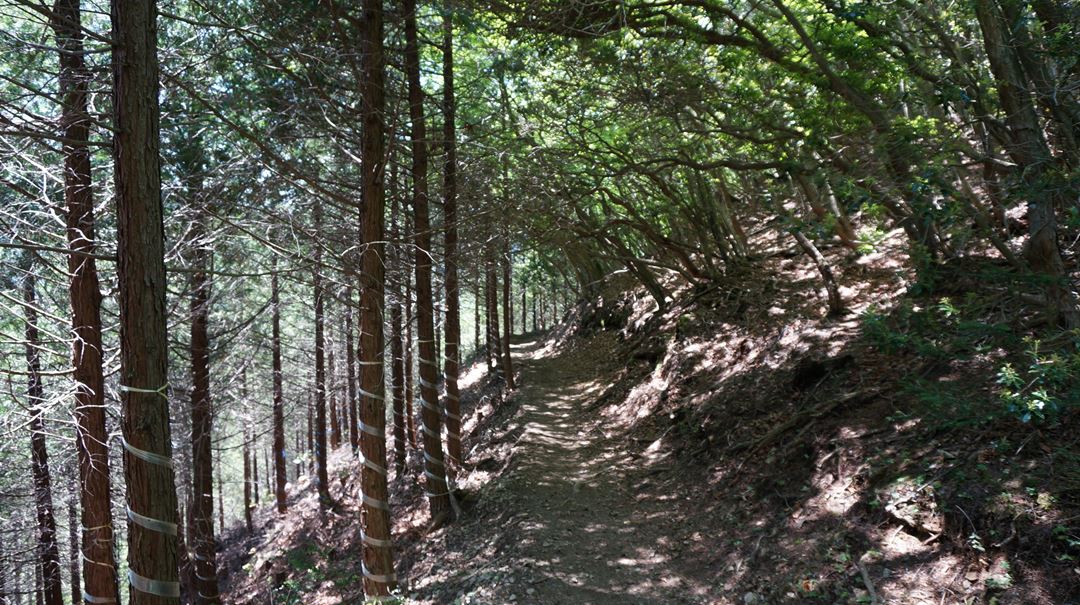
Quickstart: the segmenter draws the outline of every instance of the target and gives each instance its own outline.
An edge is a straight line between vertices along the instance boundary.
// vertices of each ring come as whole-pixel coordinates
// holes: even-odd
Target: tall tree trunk
[[[540,291],[540,330],[544,331],[548,330],[548,300],[544,295],[543,287],[541,284]]]
[[[211,604],[220,602],[217,579],[214,535],[213,530],[213,493],[212,414],[210,396],[209,337],[210,296],[212,286],[208,272],[210,268],[212,251],[209,247],[207,227],[207,210],[201,206],[191,228],[194,252],[190,308],[191,319],[190,340],[191,368],[191,434],[194,505],[192,546],[194,550],[197,582],[196,603]],[[197,205],[206,202],[196,200]]]
[[[457,249],[458,235],[456,117],[453,52],[453,15],[451,1],[445,0],[443,8],[443,95],[444,193],[445,249],[445,295],[446,299],[445,334],[445,408],[447,431],[447,455],[451,465],[459,465],[462,459],[459,379],[460,363],[460,305]]]
[[[314,468],[314,416],[312,399],[309,397],[307,404],[307,436],[306,451],[309,457],[308,472],[313,472]]]
[[[550,282],[551,301],[552,323],[553,328],[558,324],[559,320],[558,298],[557,293],[557,286],[555,281],[553,278]]]
[[[69,575],[71,591],[71,603],[76,604],[82,602],[82,587],[80,569],[80,564],[79,522],[76,501],[78,491],[77,474],[75,474],[71,493],[69,495],[67,501],[68,535],[69,545]]]
[[[273,485],[271,475],[270,455],[269,450],[264,448],[263,451],[264,476],[266,481],[265,488],[268,498],[273,489]]]
[[[259,448],[255,430],[253,430],[252,435],[251,455],[252,477],[253,503],[255,509],[260,503],[259,459],[258,461]]]
[[[385,269],[383,262],[385,249],[384,238],[385,72],[383,49],[383,0],[362,0],[363,19],[361,28],[363,123],[363,140],[361,158],[363,211],[361,216],[362,234],[360,311],[361,315],[360,344],[361,380],[361,453],[364,462],[361,478],[363,509],[361,538],[363,542],[362,569],[365,596],[387,596],[396,585],[390,529],[390,514],[386,466],[384,345],[383,324]]]
[[[521,291],[521,331],[523,335],[528,333],[527,323],[528,317],[528,309],[526,297],[527,295],[527,289],[526,284],[522,283],[520,287]]]
[[[327,386],[325,356],[325,295],[322,280],[322,251],[320,242],[314,242],[314,272],[313,277],[315,324],[315,411],[314,444],[317,489],[319,497],[320,509],[323,510],[332,504],[329,488],[327,465]],[[314,207],[314,234],[320,234],[322,229],[322,202],[316,199]]]
[[[1049,120],[1050,131],[1056,148],[1073,163],[1078,159],[1077,129],[1080,124],[1080,109],[1073,99],[1074,95],[1066,94],[1059,90],[1046,56],[1032,38],[1028,23],[1031,19],[1028,14],[1028,2],[1024,0],[1001,0],[1000,5],[1006,22],[1010,24],[1009,29],[1013,52],[1015,52],[1033,89]]]
[[[423,101],[424,95],[421,85],[415,0],[404,0],[406,50],[405,62],[412,129],[412,165],[415,262],[417,309],[418,362],[421,414],[421,430],[423,434],[426,486],[433,526],[439,526],[449,518],[450,506],[441,436],[441,419],[438,403],[431,265],[431,237],[428,207],[428,156]]]
[[[219,532],[223,535],[226,530],[224,507],[222,471],[220,469],[217,473],[217,487],[218,505],[219,527]]]
[[[116,194],[121,357],[122,424],[125,449],[124,462],[128,515],[128,578],[131,589],[130,605],[153,605],[179,597],[177,546],[177,499],[173,472],[168,400],[168,352],[163,214],[160,175],[156,0],[111,0],[114,127],[113,156]]]
[[[178,536],[178,564],[182,595],[180,600],[185,603],[195,602],[194,594],[197,590],[197,582],[194,558],[189,546],[193,538],[193,502],[194,496],[191,489],[181,496],[184,502],[178,511]],[[183,460],[186,449],[180,449],[182,461],[181,484],[190,487],[193,483],[190,460]]]
[[[502,286],[503,290],[502,302],[503,318],[502,357],[503,370],[506,377],[507,388],[512,389],[516,388],[511,355],[512,315],[512,303],[511,260],[508,239],[504,235],[503,250],[500,256],[502,260],[503,280]]]
[[[347,380],[348,429],[350,446],[355,454],[359,446],[357,406],[356,357],[355,352],[353,322],[354,313],[353,300],[353,287],[351,286],[346,289],[347,303],[345,309],[345,335],[344,342],[346,354]]]
[[[494,244],[490,242],[486,262],[487,296],[487,321],[486,319],[488,338],[488,363],[489,371],[494,371],[497,376],[501,376],[505,369],[502,358],[502,348],[500,334],[499,309],[498,278],[497,273],[499,268],[497,259],[490,249]]]
[[[298,430],[295,433],[295,451],[298,453],[303,451],[302,436],[302,431]],[[295,465],[296,467],[294,477],[298,481],[303,471],[303,465],[299,456],[295,456]]]
[[[1028,201],[1029,238],[1026,255],[1032,270],[1045,277],[1046,313],[1048,321],[1053,324],[1060,323],[1070,329],[1080,326],[1080,311],[1072,294],[1057,238],[1056,207],[1063,205],[1064,188],[1047,181],[1054,178],[1054,160],[1046,141],[1031,97],[1026,91],[1026,83],[1013,39],[995,0],[975,0],[976,13],[983,35],[987,56],[996,81],[998,93],[1011,139],[1007,151],[1018,167]]]
[[[473,355],[475,361],[478,357],[481,345],[480,334],[481,336],[481,324],[482,290],[480,284],[480,272],[477,271],[474,283],[474,302],[473,309],[474,313],[473,320]]]
[[[433,343],[436,385],[442,380],[442,369],[444,361],[442,354],[442,322],[439,320],[443,317],[439,297],[440,285],[437,279],[432,281],[433,295],[433,300],[432,311],[434,327],[434,336]],[[438,398],[438,387],[436,390],[436,398]]]
[[[391,307],[391,388],[394,425],[395,468],[399,478],[404,474],[406,458],[406,431],[404,357],[403,347],[402,304],[405,294],[401,283],[407,280],[407,272],[401,248],[400,232],[398,228],[399,220],[398,201],[395,196],[392,206],[391,240],[395,243],[390,257],[393,263],[393,273],[395,279],[391,290],[395,300]]]
[[[391,310],[392,338],[391,344],[392,364],[392,376],[391,380],[392,388],[394,427],[395,467],[399,476],[403,475],[406,458],[406,423],[404,405],[404,371],[402,353],[402,314],[400,305],[394,305]]]
[[[67,242],[73,253],[68,255],[69,287],[73,334],[72,357],[76,387],[75,399],[76,442],[82,534],[82,569],[86,595],[93,601],[119,601],[110,497],[111,489],[102,361],[101,296],[95,260],[96,236],[89,143],[88,85],[92,76],[85,61],[80,6],[79,0],[59,0],[54,4],[52,24],[60,51],[60,86],[63,104],[61,121],[64,131],[64,194],[67,211]]]
[[[342,435],[341,424],[341,420],[339,412],[338,390],[336,387],[336,372],[333,340],[332,335],[329,339],[331,343],[328,349],[327,354],[327,390],[329,397],[330,427],[330,446],[332,450],[340,447]]]
[[[250,442],[250,432],[246,426],[243,436],[244,440],[242,448],[243,464],[243,504],[245,524],[246,529],[249,535],[253,531],[252,506],[252,493],[251,466],[252,462]]]
[[[271,280],[272,330],[272,371],[273,393],[273,449],[276,505],[279,513],[285,513],[287,507],[286,498],[287,468],[284,421],[284,413],[281,339],[281,318],[280,287],[277,269],[277,256],[274,255]]]
[[[411,280],[408,269],[408,264],[406,260],[403,269],[403,278],[405,282],[405,329],[404,352],[405,400],[407,426],[410,445],[415,449],[418,445],[416,435],[414,409],[415,391],[414,386],[413,339],[414,313]],[[406,232],[406,240],[410,234]]]
[[[32,252],[26,251],[24,255],[23,289],[25,308],[25,355],[28,379],[27,395],[30,415],[31,463],[34,497],[37,525],[37,562],[41,575],[41,591],[46,605],[63,605],[61,574],[47,450],[46,437],[43,415],[44,394],[41,380],[40,341],[37,320],[35,281]]]

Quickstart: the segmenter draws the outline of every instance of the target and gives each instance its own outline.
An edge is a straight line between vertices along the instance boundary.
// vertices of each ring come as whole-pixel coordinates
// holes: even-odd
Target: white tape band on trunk
[[[419,379],[419,383],[422,387],[426,387],[432,389],[437,389],[437,385],[427,381],[421,377]]]
[[[139,575],[131,569],[128,573],[129,584],[134,589],[145,594],[166,598],[179,598],[181,594],[179,582],[153,580]]]
[[[362,528],[360,531],[362,542],[376,548],[391,548],[393,545],[392,540],[388,539],[381,539],[372,537],[366,534]]]
[[[371,507],[389,512],[390,510],[388,503],[385,501],[376,499],[370,497],[365,494],[361,494],[362,502],[366,505],[371,506]]]
[[[169,387],[169,383],[167,383],[156,389],[146,389],[124,385],[120,385],[119,388],[121,392],[148,394],[156,394],[166,398]]]
[[[372,436],[377,437],[385,437],[385,431],[381,429],[374,427],[363,422],[358,422],[359,429],[363,432]]]
[[[176,536],[178,527],[176,524],[155,519],[141,515],[127,507],[127,515],[129,520],[136,524],[148,530],[172,536]]]
[[[80,557],[82,561],[110,569],[115,569],[115,566],[111,564],[98,562],[91,559],[86,556],[85,553],[80,552]]]
[[[124,436],[121,436],[121,441],[124,449],[136,457],[149,463],[165,467],[171,469],[173,468],[173,463],[170,457],[157,454],[140,449],[133,446],[128,442]]]
[[[382,575],[372,574],[364,562],[361,561],[362,572],[364,577],[374,582],[382,584],[390,584],[396,582],[396,574]],[[372,597],[367,597],[368,601],[372,599]]]
[[[383,467],[375,463],[368,459],[360,452],[359,459],[360,463],[364,466],[377,473],[383,476],[387,476],[387,470]]]
[[[363,396],[380,401],[384,400],[383,396],[372,393],[361,388],[358,392]]]

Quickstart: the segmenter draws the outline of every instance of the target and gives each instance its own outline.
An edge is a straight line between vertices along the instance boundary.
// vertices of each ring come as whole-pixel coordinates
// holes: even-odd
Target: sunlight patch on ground
[[[459,377],[459,388],[462,390],[471,389],[487,376],[487,366],[483,363],[475,363],[468,367],[464,374]]]

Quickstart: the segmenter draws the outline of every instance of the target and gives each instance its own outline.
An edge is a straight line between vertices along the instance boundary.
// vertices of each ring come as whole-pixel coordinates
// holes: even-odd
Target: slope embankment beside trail
[[[611,604],[762,605],[776,603],[953,603],[1042,604],[1080,603],[1080,445],[1080,417],[1074,409],[1035,427],[1002,412],[995,376],[1002,364],[1024,361],[1008,344],[1023,328],[1011,324],[1016,298],[986,288],[950,293],[965,305],[951,308],[942,294],[914,297],[887,267],[854,266],[849,301],[857,312],[837,319],[825,316],[813,294],[813,281],[785,282],[766,271],[728,290],[688,292],[661,313],[630,291],[618,291],[598,304],[582,305],[549,335],[524,337],[514,345],[520,388],[509,394],[477,364],[462,383],[466,457],[454,480],[463,515],[448,526],[429,532],[419,452],[410,449],[405,472],[391,480],[398,573],[405,602],[416,605]],[[290,513],[284,519],[260,510],[256,536],[235,536],[223,557],[231,603],[264,603],[272,590],[275,603],[351,603],[360,600],[357,465],[345,451],[331,456],[331,489],[342,510],[320,518],[312,487],[303,480],[291,490]]]
[[[1080,603],[1080,441],[1080,414],[1075,407],[1037,425],[1022,422],[1001,402],[1000,368],[1026,366],[1022,300],[963,278],[987,267],[960,267],[948,290],[916,294],[884,264],[851,266],[853,288],[846,293],[854,312],[836,319],[822,314],[812,280],[780,281],[778,267],[720,292],[687,292],[661,314],[630,292],[605,297],[602,305],[582,305],[546,340],[519,343],[521,386],[505,403],[474,406],[467,423],[469,452],[460,479],[471,506],[456,524],[405,546],[403,564],[412,597],[421,603],[591,603],[749,605],[772,603],[951,603],[1042,604]]]

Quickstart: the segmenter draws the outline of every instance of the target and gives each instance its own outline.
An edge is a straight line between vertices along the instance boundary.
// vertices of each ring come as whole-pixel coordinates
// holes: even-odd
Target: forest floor
[[[695,504],[678,494],[650,494],[648,477],[658,470],[667,471],[671,467],[643,465],[627,439],[608,439],[594,406],[610,374],[614,346],[613,337],[592,339],[580,347],[557,351],[538,339],[522,342],[513,347],[521,367],[520,386],[513,399],[517,410],[505,434],[515,436],[510,458],[494,489],[486,495],[497,518],[471,514],[460,525],[448,529],[444,548],[410,570],[410,576],[421,578],[415,587],[417,596],[428,594],[434,603],[525,603],[599,605],[662,603],[701,603],[712,590],[706,561],[697,557],[683,535],[686,515]],[[483,548],[493,542],[501,543],[497,549]]]
[[[515,342],[519,387],[509,392],[478,363],[462,378],[465,458],[454,483],[463,513],[453,523],[432,531],[421,487],[421,455],[410,447],[404,472],[390,478],[397,566],[402,598],[411,605],[626,604],[767,605],[771,604],[1080,605],[1080,383],[1066,362],[1080,341],[1033,324],[1034,313],[1007,270],[987,259],[969,258],[917,283],[897,268],[895,250],[848,258],[832,250],[850,313],[826,317],[810,262],[780,249],[771,251],[755,272],[713,291],[685,288],[663,312],[627,285],[614,283],[598,300],[580,304],[554,330]],[[290,511],[282,517],[260,507],[254,533],[238,528],[226,538],[222,560],[223,592],[235,605],[360,603],[359,466],[344,447],[330,456],[331,489],[339,511],[320,513],[308,473],[290,484]],[[1002,398],[1005,369],[1019,373],[1029,396],[1037,386],[1062,407],[1052,418],[1023,420]]]

